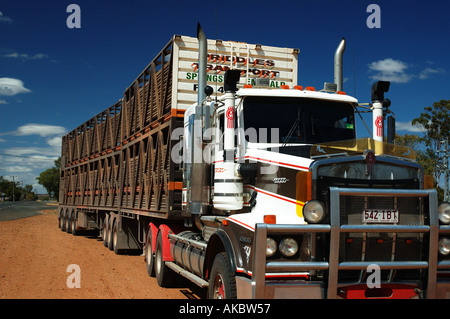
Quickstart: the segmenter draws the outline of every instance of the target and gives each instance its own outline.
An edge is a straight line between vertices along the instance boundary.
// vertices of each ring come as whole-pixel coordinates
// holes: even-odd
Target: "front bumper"
[[[343,298],[426,298],[430,299],[439,298],[450,298],[450,277],[442,278],[441,275],[450,272],[450,261],[438,261],[438,246],[439,236],[444,233],[450,233],[450,226],[440,226],[437,215],[437,195],[435,190],[396,190],[374,189],[355,189],[330,187],[330,225],[291,225],[257,224],[255,231],[255,246],[253,254],[253,269],[251,278],[237,277],[236,281],[238,294],[238,298],[313,298],[317,299],[326,298],[330,299]],[[429,220],[427,225],[340,225],[339,199],[341,195],[369,196],[381,196],[428,197]],[[349,262],[341,261],[339,254],[340,236],[342,232],[355,233],[359,232],[398,233],[422,233],[427,236],[429,245],[427,260],[409,261],[355,261]],[[329,257],[327,261],[274,261],[266,260],[265,248],[268,235],[285,234],[304,234],[306,233],[328,233],[330,238]],[[375,264],[382,270],[423,269],[427,275],[422,281],[382,282],[380,286],[373,291],[363,282],[347,283],[338,283],[338,272],[344,270],[366,270],[368,266]],[[326,274],[323,281],[313,282],[306,280],[270,280],[266,278],[266,273],[285,273],[324,270]]]

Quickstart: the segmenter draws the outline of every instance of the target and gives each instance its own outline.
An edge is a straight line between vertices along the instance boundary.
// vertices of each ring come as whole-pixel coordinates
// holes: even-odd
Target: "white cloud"
[[[444,69],[440,68],[433,68],[427,67],[421,72],[420,73],[418,77],[420,78],[418,79],[425,79],[432,75],[433,74],[445,73]]]
[[[32,158],[35,160],[45,160],[49,158],[44,155],[52,155],[48,152],[52,150],[50,148],[28,147],[15,147],[17,148],[12,148],[4,150],[3,152],[7,155],[15,157],[18,157],[14,160],[17,161],[19,157],[23,156],[27,156],[28,158]]]
[[[33,170],[30,167],[26,166],[9,166],[4,168],[5,171],[11,173],[22,172],[20,173],[26,172],[30,172]]]
[[[9,104],[7,101],[0,99],[0,104]]]
[[[445,73],[445,70],[441,68],[427,67],[418,73],[409,71],[411,67],[405,62],[401,61],[390,58],[386,58],[386,59],[373,62],[369,64],[369,72],[371,72],[370,78],[375,81],[380,80],[388,81],[396,83],[406,83],[413,79],[427,79],[432,75],[441,73]],[[434,64],[430,61],[424,62],[429,65]]]
[[[0,23],[12,23],[13,21],[10,17],[4,16],[4,15],[1,11],[0,13]]]
[[[23,93],[27,93],[31,92],[30,90],[24,87],[24,82],[18,79],[3,77],[5,78],[0,78],[0,95],[9,96],[13,96],[17,94]]]
[[[52,137],[54,138],[47,139],[47,144],[51,146],[52,147],[56,148],[61,149],[62,143],[62,138],[60,137]]]
[[[15,180],[21,182],[25,185],[29,184],[33,186],[36,192],[44,194],[46,193],[45,189],[37,183],[36,177],[42,172],[47,169],[54,166],[54,161],[58,158],[60,150],[56,150],[49,148],[17,148],[13,149],[3,150],[0,154],[0,161],[2,164],[2,171],[5,172],[5,177],[16,176]]]
[[[371,80],[381,80],[393,82],[398,83],[406,83],[412,79],[413,75],[406,73],[408,66],[406,63],[399,60],[395,60],[391,58],[386,59],[377,61],[369,64],[369,70],[376,73],[371,76]]]
[[[14,53],[9,53],[1,55],[0,56],[5,58],[9,58],[27,60],[40,60],[48,58],[48,55],[47,55],[43,53],[39,53],[32,55],[31,55],[24,53],[12,52]]]
[[[422,133],[426,130],[420,125],[412,125],[411,121],[409,122],[398,122],[397,120],[395,127],[396,125],[396,131],[405,131],[418,133]]]
[[[40,135],[41,137],[45,137],[64,134],[67,132],[66,128],[65,128],[61,126],[50,125],[30,123],[19,127],[16,130],[13,134],[18,136],[33,135]]]

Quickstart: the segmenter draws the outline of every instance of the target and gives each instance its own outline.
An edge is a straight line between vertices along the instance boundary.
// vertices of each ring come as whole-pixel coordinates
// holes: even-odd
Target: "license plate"
[[[398,210],[392,209],[365,209],[363,212],[363,222],[366,223],[398,223],[399,219],[399,214]]]

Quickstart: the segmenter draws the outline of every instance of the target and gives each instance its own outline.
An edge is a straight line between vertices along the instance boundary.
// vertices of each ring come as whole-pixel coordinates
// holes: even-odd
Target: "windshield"
[[[352,105],[348,103],[302,98],[258,97],[247,97],[244,101],[244,121],[245,129],[254,128],[257,132],[266,129],[269,134],[267,142],[286,144],[312,144],[342,140],[355,139],[354,111]],[[274,129],[278,129],[278,141],[274,140],[275,135],[270,136],[270,132]]]

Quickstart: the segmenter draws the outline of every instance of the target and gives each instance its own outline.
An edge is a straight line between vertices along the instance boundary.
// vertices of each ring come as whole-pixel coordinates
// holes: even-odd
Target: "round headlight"
[[[306,220],[310,223],[319,223],[324,218],[324,214],[325,210],[323,205],[320,201],[314,200],[313,200],[306,202],[303,208],[303,215]]]
[[[438,244],[439,250],[439,251],[442,255],[446,255],[450,254],[450,239],[444,237],[440,239]]]
[[[442,223],[447,224],[449,224],[450,222],[450,203],[446,202],[444,202],[440,204],[438,208],[438,213],[439,219]]]
[[[267,238],[266,255],[268,257],[270,257],[274,255],[277,249],[277,245],[274,239],[273,239],[269,237]]]
[[[295,255],[297,253],[298,249],[298,244],[296,240],[292,238],[286,238],[282,240],[281,241],[279,245],[280,252],[281,252],[283,256],[287,257],[291,257]]]

